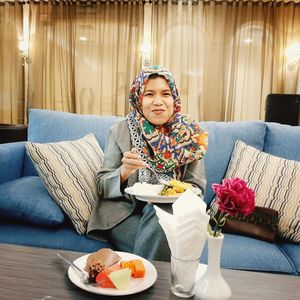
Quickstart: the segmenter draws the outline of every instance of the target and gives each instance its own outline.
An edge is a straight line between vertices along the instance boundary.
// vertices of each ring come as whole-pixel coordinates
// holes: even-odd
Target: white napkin
[[[210,218],[206,211],[206,205],[204,201],[192,191],[188,189],[172,204],[173,214],[168,213],[155,205],[154,206],[159,222],[165,233],[172,255],[177,258],[183,260],[197,260],[201,255],[206,240],[208,223]],[[179,270],[182,268],[182,264],[178,264],[177,269],[178,279],[182,286],[188,289],[189,285],[194,283],[193,278],[189,278],[189,275],[195,278],[195,274],[194,270]]]
[[[202,252],[206,239],[207,228],[210,216],[206,212],[206,205],[204,201],[192,191],[188,189],[172,204],[173,214],[168,213],[155,205],[154,206],[159,222],[165,233],[169,244],[172,255],[178,258],[188,260],[193,260],[199,258]]]

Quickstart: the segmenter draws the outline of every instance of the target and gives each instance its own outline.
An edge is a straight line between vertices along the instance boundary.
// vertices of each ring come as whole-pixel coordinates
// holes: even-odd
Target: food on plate
[[[86,271],[88,272],[91,266],[96,263],[101,262],[105,265],[108,266],[121,259],[121,258],[116,252],[109,248],[102,248],[96,252],[92,253],[89,255],[86,263],[85,270]]]
[[[130,284],[130,278],[141,278],[145,276],[145,267],[141,259],[134,259],[126,261],[121,261],[121,257],[117,253],[111,249],[107,248],[103,248],[89,255],[87,259],[86,265],[84,269],[89,274],[89,278],[92,283],[99,283],[98,287],[107,288],[128,289]]]
[[[130,286],[131,270],[127,268],[112,272],[108,275],[109,278],[112,282],[115,287],[119,290],[125,290],[129,288]]]
[[[89,273],[89,277],[91,282],[95,282],[96,276],[105,269],[105,267],[111,266],[113,264],[119,261],[121,258],[116,252],[109,248],[103,248],[95,252],[90,254],[87,259],[86,265],[84,269],[85,271]]]
[[[134,260],[126,261],[121,261],[120,264],[122,268],[129,268],[131,271],[131,276],[135,278],[139,278],[144,277],[145,273],[145,268],[143,262],[139,259],[132,259]]]
[[[88,271],[89,275],[90,282],[96,282],[96,278],[98,274],[105,270],[105,265],[100,261],[98,262],[97,262],[90,266],[89,273]]]
[[[190,183],[182,182],[176,179],[173,179],[169,181],[170,186],[164,186],[160,193],[160,195],[165,196],[171,196],[182,193],[186,190],[188,189],[192,189],[192,185]]]
[[[146,196],[152,196],[156,195],[165,196],[172,196],[177,195],[182,193],[186,190],[189,189],[193,189],[193,187],[190,183],[182,182],[176,179],[173,179],[169,181],[170,186],[164,186],[156,184],[149,184],[144,182],[142,183],[136,183],[132,186],[132,190],[133,190],[135,195]]]
[[[154,194],[158,194],[161,188],[161,186],[159,185],[155,185],[144,182],[140,183],[141,182],[136,182],[132,187],[133,190],[136,195],[141,195],[148,196],[146,195],[150,196]]]
[[[99,283],[99,287],[106,288],[115,288],[115,286],[113,282],[111,280],[109,276],[110,276],[110,274],[116,271],[118,271],[122,269],[118,263],[106,268],[97,274],[97,275],[94,282]]]

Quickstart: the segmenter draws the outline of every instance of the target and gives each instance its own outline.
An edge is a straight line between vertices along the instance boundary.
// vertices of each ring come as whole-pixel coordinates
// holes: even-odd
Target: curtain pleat
[[[190,114],[197,120],[237,121],[242,120],[264,119],[265,100],[268,93],[300,93],[300,6],[294,1],[221,1],[161,0],[151,1],[151,63],[167,66],[174,74],[182,99],[184,112]],[[23,39],[22,24],[22,5],[18,3],[8,3],[0,0],[0,123],[22,123],[24,119],[23,110],[29,108],[40,108],[67,111],[86,114],[115,115],[125,116],[128,112],[128,92],[132,81],[142,66],[142,54],[140,50],[143,39],[145,1],[29,1],[30,29],[28,76],[28,102],[24,103],[23,75],[22,56],[17,44]]]
[[[105,2],[92,7],[76,5],[55,5],[40,3],[30,6],[31,26],[29,58],[31,62],[29,66],[29,106],[87,114],[116,115],[126,115],[129,110],[128,97],[129,85],[141,67],[141,55],[139,51],[142,39],[143,29],[143,6],[139,3],[129,3],[122,5]]]
[[[23,123],[24,115],[24,108],[23,87],[22,83],[23,79],[21,54],[19,50],[19,42],[22,38],[22,5],[5,3],[0,5],[0,82],[0,123],[14,124]]]
[[[153,5],[152,13],[153,17],[152,27],[153,49],[152,62],[156,64],[166,65],[175,75],[182,96],[184,112],[188,113],[198,120],[208,120],[231,121],[264,119],[266,95],[270,93],[299,93],[299,63],[300,53],[296,56],[286,56],[286,49],[295,43],[300,43],[300,6],[292,3],[288,5],[281,3],[270,2],[266,4],[239,1],[228,4],[225,0],[221,3],[212,1],[208,4],[186,5],[182,2],[177,5],[170,1],[166,3],[160,2]]]

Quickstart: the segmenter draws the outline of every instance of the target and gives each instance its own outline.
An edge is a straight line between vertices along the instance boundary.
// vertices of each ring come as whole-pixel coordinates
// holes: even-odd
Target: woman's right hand
[[[131,175],[137,170],[140,169],[145,168],[146,164],[142,161],[140,156],[137,153],[136,148],[132,148],[131,151],[124,152],[122,160],[121,159],[122,164],[120,168],[121,183],[124,183],[128,178]]]

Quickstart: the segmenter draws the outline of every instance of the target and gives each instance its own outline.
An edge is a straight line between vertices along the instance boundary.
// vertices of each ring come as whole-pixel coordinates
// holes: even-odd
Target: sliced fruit
[[[143,263],[142,260],[138,259],[135,259],[130,261],[133,262],[135,268],[135,272],[133,273],[132,277],[137,278],[139,278],[144,277],[145,273],[145,268]]]
[[[115,288],[114,284],[112,282],[108,276],[108,275],[109,274],[104,271],[102,271],[102,272],[98,274],[96,278],[96,282],[99,283],[99,287],[106,288]]]
[[[131,271],[131,276],[135,278],[139,278],[144,277],[145,273],[145,268],[143,263],[142,260],[138,259],[132,259],[134,260],[126,261],[122,261],[120,264],[121,267],[124,268],[129,268]]]
[[[133,275],[135,271],[135,266],[133,262],[131,261],[122,261],[121,260],[120,265],[122,269],[129,268],[131,271],[131,275]]]
[[[118,270],[110,273],[108,276],[111,281],[118,290],[124,290],[129,289],[130,285],[131,271],[129,268],[125,268],[125,269]]]
[[[96,276],[96,282],[99,283],[99,286],[105,288],[115,288],[115,286],[111,280],[110,281],[109,274],[111,273],[118,270],[121,270],[121,268],[119,264],[115,264],[111,266],[106,268]]]

